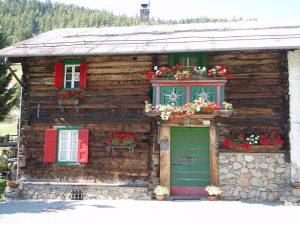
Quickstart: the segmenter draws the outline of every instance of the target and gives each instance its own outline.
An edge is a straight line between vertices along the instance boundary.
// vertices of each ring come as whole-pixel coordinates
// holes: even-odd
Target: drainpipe
[[[4,64],[17,81],[20,85],[20,89],[19,104],[20,111],[19,115],[18,124],[18,131],[17,148],[17,167],[16,180],[18,183],[19,175],[19,166],[20,148],[21,125],[22,119],[21,121],[22,103],[23,89],[24,85],[15,73],[13,69],[10,66],[10,61],[9,63],[7,56],[4,60]]]

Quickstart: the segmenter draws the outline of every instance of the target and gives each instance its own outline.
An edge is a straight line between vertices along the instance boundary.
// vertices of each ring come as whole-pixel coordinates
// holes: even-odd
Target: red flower
[[[231,140],[227,139],[226,138],[223,142],[224,146],[229,148],[231,145]]]
[[[112,143],[112,139],[107,139],[106,142],[108,143]]]
[[[171,120],[174,120],[172,121],[176,120],[176,116],[171,116]]]
[[[245,149],[249,149],[250,146],[248,142],[245,143],[240,145],[240,148]]]
[[[155,76],[155,72],[153,71],[149,71],[147,74],[146,79],[150,80],[152,78]]]
[[[228,74],[227,72],[226,77],[227,79],[231,78],[231,74]]]
[[[238,138],[244,138],[244,133],[243,135],[242,133],[238,135]]]

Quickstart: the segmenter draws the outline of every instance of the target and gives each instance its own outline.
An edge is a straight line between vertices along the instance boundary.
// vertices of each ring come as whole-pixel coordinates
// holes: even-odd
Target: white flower
[[[207,191],[209,195],[221,195],[222,192],[220,188],[212,185],[210,186],[206,186],[205,190]]]
[[[159,185],[157,185],[154,190],[154,193],[157,195],[169,195],[169,189],[166,187]]]

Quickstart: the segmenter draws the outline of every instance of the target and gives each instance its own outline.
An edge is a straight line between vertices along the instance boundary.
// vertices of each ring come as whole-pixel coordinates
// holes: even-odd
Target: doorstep
[[[196,201],[207,199],[207,197],[203,196],[179,196],[175,195],[177,196],[170,196],[169,195],[168,200],[173,201],[188,200],[188,201],[193,200],[198,200]]]

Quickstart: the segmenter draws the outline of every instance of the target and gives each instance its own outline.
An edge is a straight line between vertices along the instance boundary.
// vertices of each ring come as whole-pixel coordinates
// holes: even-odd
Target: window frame
[[[63,129],[58,131],[58,141],[57,160],[59,162],[77,162],[78,160],[78,130],[63,130]],[[66,138],[66,140],[62,140],[63,132],[65,132]],[[63,154],[65,151],[65,159],[63,159]],[[65,143],[65,149],[63,149],[63,143]],[[75,157],[73,155],[75,151],[76,153],[77,153]],[[71,158],[74,157],[74,159]],[[74,149],[75,146],[75,150]]]
[[[81,88],[79,87],[80,85],[81,73],[80,75],[81,65],[82,62],[86,62],[86,60],[81,58],[76,59],[72,59],[68,58],[70,59],[60,59],[59,62],[63,63],[64,67],[63,70],[63,87],[59,90],[63,91],[74,90],[80,90]],[[78,79],[79,84],[77,88],[76,86],[75,88],[73,84],[72,86],[73,81],[71,84],[71,88],[67,88],[66,85],[66,70],[67,66],[68,66],[74,66],[74,73],[75,71],[75,66],[80,66],[79,67],[79,73],[78,71],[79,76],[79,81]],[[73,80],[73,67],[72,68],[72,82]]]
[[[208,61],[208,53],[204,52],[194,52],[190,53],[170,53],[168,56],[168,61],[169,67],[171,67],[175,66],[175,65],[180,63],[179,60],[183,57],[188,58],[195,57],[197,61],[197,66],[206,67],[207,67]]]
[[[80,163],[78,161],[78,155],[76,161],[63,161],[59,160],[60,154],[60,131],[65,130],[71,131],[72,130],[77,130],[77,150],[76,152],[78,153],[79,135],[79,130],[84,128],[85,127],[81,125],[79,126],[54,126],[53,128],[57,130],[57,138],[56,155],[56,160],[55,164],[58,165],[80,165]]]
[[[79,89],[80,81],[80,64],[64,64],[64,75],[63,88],[66,89],[70,90],[71,89]],[[71,87],[69,88],[66,87],[67,77],[67,67],[71,67],[72,68],[71,75],[71,80],[67,80],[70,81],[71,81]],[[76,72],[76,67],[79,66],[79,72]],[[75,82],[78,82],[78,87],[75,87]],[[76,81],[75,77],[77,74],[79,79],[77,80]]]

